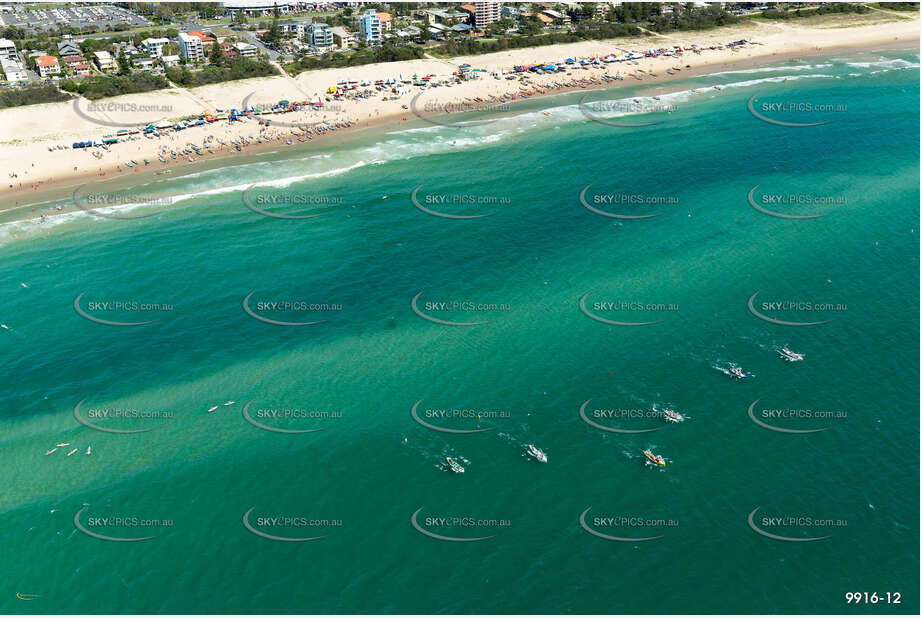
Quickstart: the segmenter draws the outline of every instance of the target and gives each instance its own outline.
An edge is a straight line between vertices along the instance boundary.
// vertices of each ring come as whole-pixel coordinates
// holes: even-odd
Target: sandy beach
[[[0,111],[0,166],[6,175],[0,194],[0,211],[16,210],[15,219],[35,216],[25,205],[62,197],[72,188],[85,182],[172,170],[190,170],[204,161],[313,142],[334,144],[334,134],[376,126],[420,122],[412,110],[425,114],[479,100],[499,104],[577,89],[646,85],[667,88],[669,81],[718,71],[730,65],[750,65],[847,49],[917,46],[919,38],[919,21],[916,15],[899,17],[876,11],[871,22],[860,25],[841,20],[807,24],[753,22],[711,31],[604,41],[590,41],[445,60],[429,59],[305,72],[295,78],[284,76],[235,81],[192,89],[173,89],[90,102],[85,100],[13,108]],[[138,134],[105,150],[99,148],[71,149],[72,142],[99,139],[129,125],[137,127],[212,111],[270,104],[283,99],[295,101],[323,99],[329,86],[346,80],[371,81],[417,75],[449,76],[465,63],[484,70],[480,78],[441,88],[404,87],[400,95],[383,92],[370,97],[334,101],[321,110],[305,110],[270,116],[271,123],[263,126],[254,117],[241,122],[220,121],[152,138]],[[509,80],[505,74],[516,65],[555,62],[565,58],[590,58],[675,45],[706,47],[722,45],[742,39],[752,42],[738,49],[705,49],[676,56],[646,58],[629,63],[610,63],[554,74],[520,76]],[[171,158],[170,153],[185,150],[190,142],[200,150]],[[325,127],[307,134],[297,124]]]

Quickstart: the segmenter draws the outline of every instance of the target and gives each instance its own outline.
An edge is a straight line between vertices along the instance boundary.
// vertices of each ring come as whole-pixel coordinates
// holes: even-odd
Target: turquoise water
[[[672,111],[602,117],[659,124],[627,128],[587,120],[579,110],[580,94],[560,96],[467,128],[432,126],[350,137],[337,148],[283,152],[137,188],[138,193],[172,196],[170,207],[123,208],[121,214],[153,216],[128,220],[66,215],[50,222],[5,224],[2,229],[2,429],[5,487],[0,503],[5,612],[251,612],[918,613],[918,54],[888,51],[821,57],[693,79],[661,92],[645,87],[591,94],[587,99],[668,104]],[[654,418],[594,418],[600,425],[649,433],[611,433],[582,422],[578,409],[590,398],[586,411],[674,409],[690,418],[676,425]],[[772,431],[751,422],[747,409],[757,399],[760,408],[836,411],[832,419],[768,419],[776,428],[828,430],[804,435]],[[760,121],[746,109],[752,94],[758,102],[831,103],[832,112],[764,111],[773,120],[828,123],[798,129]],[[447,429],[491,429],[475,434],[441,433],[415,423],[409,411],[421,399],[420,409],[473,409],[481,418],[426,419]],[[124,435],[98,431],[75,421],[74,406],[86,420],[94,408],[137,410],[160,417],[92,420],[104,429],[152,430]],[[901,604],[847,605],[847,592],[900,593]],[[248,199],[273,214],[323,214],[303,221],[263,217],[245,208],[240,191],[255,182]],[[773,194],[833,197],[823,206],[757,201]],[[90,302],[169,304],[161,311],[93,310]],[[587,184],[586,201],[609,213],[660,216],[635,221],[605,217],[583,208],[578,197]],[[246,530],[241,517],[252,508],[251,525],[275,537],[325,537],[305,542],[272,541]],[[492,216],[463,220],[436,217],[414,208],[409,195],[419,186],[419,204],[442,213]],[[630,194],[655,204],[597,205],[593,196]],[[279,321],[326,321],[308,326],[278,326],[252,318],[241,305],[249,293],[253,313]],[[753,199],[782,214],[827,216],[801,221],[755,211],[746,196],[758,184]],[[320,412],[310,418],[256,418],[266,408]],[[620,327],[591,320],[578,307],[585,293],[589,310],[606,319],[657,324]],[[774,319],[825,324],[785,327],[755,317],[746,303],[758,291],[754,307]],[[428,303],[455,301],[492,304],[491,309],[444,311]],[[789,310],[760,303],[786,300],[832,304],[831,308]],[[274,526],[258,516],[321,519],[321,525]],[[324,430],[289,435],[256,428],[242,416],[248,401],[251,418],[274,428]],[[161,520],[158,526],[100,525],[111,516]],[[657,540],[620,543],[591,535],[578,522],[588,507],[587,526],[606,535]],[[93,318],[150,324],[126,327],[99,324],[76,314],[74,298]],[[312,311],[280,311],[260,301],[323,304]],[[423,535],[409,521],[419,508],[418,526],[433,534],[486,540],[453,543]],[[415,315],[410,302],[419,293],[418,309],[439,320],[486,324],[448,327]],[[777,526],[763,516],[833,519],[835,526],[796,521]],[[754,524],[772,534],[814,542],[779,541],[755,533],[746,519],[759,506]],[[595,517],[641,517],[646,525],[607,526]],[[784,363],[775,351],[785,345],[805,355],[805,362]],[[73,517],[86,505],[78,520],[90,532],[139,542],[104,541],[78,531]],[[547,451],[546,465],[522,456],[529,442]],[[644,466],[643,448],[666,457],[664,469]],[[440,203],[431,196],[475,196],[482,204]],[[723,373],[731,362],[755,375],[740,381]],[[465,463],[464,475],[444,471],[445,455]],[[438,517],[473,517],[475,525],[439,525]],[[593,304],[614,301],[644,304],[640,311]],[[302,201],[271,205],[259,196]]]

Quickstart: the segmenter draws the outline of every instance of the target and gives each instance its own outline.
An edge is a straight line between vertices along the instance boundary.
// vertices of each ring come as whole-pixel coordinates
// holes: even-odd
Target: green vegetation
[[[216,2],[131,2],[123,4],[128,9],[151,20],[165,23],[179,19],[189,14],[193,14],[202,19],[209,19],[216,16],[220,10],[220,3]]]
[[[0,89],[0,109],[4,108],[35,104],[65,101],[73,97],[60,91],[52,85],[39,85],[37,86],[29,86],[14,88],[8,88]]]
[[[119,72],[124,75],[127,75],[131,73],[131,66],[127,57],[123,51],[118,54],[117,59],[117,63],[119,68]]]
[[[116,43],[131,43],[140,48],[142,40],[149,38],[173,38],[177,36],[179,32],[175,29],[171,28],[166,30],[154,29],[147,29],[130,35],[99,38],[86,39],[79,44],[85,56],[86,55],[96,51],[105,51],[114,52]]]
[[[641,35],[640,24],[656,32],[669,32],[683,30],[702,30],[739,22],[738,18],[716,6],[700,7],[683,7],[671,13],[663,15],[657,3],[626,3],[611,8],[605,21],[584,20],[579,22],[575,30],[560,30],[547,32],[541,22],[533,16],[521,17],[518,36],[497,36],[493,39],[481,40],[466,38],[451,39],[430,49],[432,54],[444,57],[462,55],[471,55],[495,52],[512,49],[576,42],[584,40],[598,40]]]
[[[880,2],[875,6],[886,10],[918,12],[920,4],[916,2]]]
[[[78,80],[62,80],[59,84],[61,89],[79,94],[91,100],[128,94],[139,93],[168,88],[169,84],[163,76],[146,73],[136,73],[131,75],[121,76],[93,76]]]
[[[740,22],[739,18],[714,5],[705,7],[685,8],[678,8],[668,15],[660,15],[650,20],[648,28],[656,32],[691,31],[710,29]]]
[[[534,34],[515,36],[506,36],[491,40],[479,40],[467,38],[450,40],[430,49],[431,54],[445,57],[463,55],[471,55],[497,52],[505,50],[549,45],[561,43],[569,43],[592,39],[592,40],[639,35],[641,31],[633,24],[591,23],[580,27],[575,31],[564,31],[541,34]]]
[[[409,2],[392,2],[390,3],[377,5],[372,3],[367,3],[367,8],[373,8],[384,11],[389,11],[396,17],[410,16],[414,12],[419,9],[420,4]],[[385,7],[379,9],[378,6]]]
[[[60,34],[46,31],[30,32],[24,29],[13,26],[0,27],[0,38],[5,38],[13,41],[16,45],[18,50],[35,49],[48,51],[51,55],[56,55],[57,51],[57,44],[62,38]]]
[[[320,57],[308,56],[302,56],[294,62],[283,66],[292,77],[306,70],[358,66],[366,64],[410,60],[418,59],[424,57],[424,50],[418,46],[401,46],[383,45],[378,47],[363,48],[350,53],[327,53]]]
[[[661,15],[661,8],[659,3],[648,3],[628,2],[611,8],[606,19],[611,22],[626,23],[632,23],[650,21]]]
[[[799,9],[792,10],[770,9],[766,10],[761,13],[761,17],[765,19],[782,20],[829,14],[851,14],[849,13],[863,14],[871,12],[871,9],[859,4],[847,3],[830,3],[828,4],[823,4],[815,8]]]
[[[217,41],[213,41],[209,54],[209,58],[212,65],[218,65],[222,64],[223,56],[223,49]]]
[[[487,34],[493,36],[501,35],[514,25],[514,21],[509,18],[501,18],[501,19],[486,26],[486,30]],[[426,29],[427,31],[427,24]]]
[[[191,71],[186,67],[170,67],[166,69],[166,74],[170,81],[184,87],[195,87],[210,84],[242,79],[278,75],[278,70],[267,60],[248,58],[234,58],[221,57],[219,64],[209,65],[200,70]]]
[[[143,40],[149,38],[168,38],[173,39],[178,36],[178,30],[174,28],[169,28],[162,30],[157,29],[153,30],[146,30],[140,31],[130,38],[136,46],[140,46]]]
[[[273,12],[273,18],[270,26],[262,36],[262,40],[269,45],[277,45],[281,39],[281,30],[278,24],[279,18],[278,11],[276,7]]]
[[[113,38],[95,39],[87,39],[79,43],[79,47],[82,49],[83,55],[88,57],[93,53],[100,51],[107,51],[111,53],[115,53],[115,43],[119,42],[114,36]]]
[[[11,40],[25,40],[31,38],[40,40],[43,38],[58,38],[66,34],[75,35],[81,35],[97,33],[101,30],[97,24],[91,24],[74,26],[59,24],[55,27],[47,26],[33,30],[28,30],[14,26],[10,26],[0,29],[0,37],[7,38]],[[113,30],[120,26],[121,31],[128,28],[128,24],[117,24]]]

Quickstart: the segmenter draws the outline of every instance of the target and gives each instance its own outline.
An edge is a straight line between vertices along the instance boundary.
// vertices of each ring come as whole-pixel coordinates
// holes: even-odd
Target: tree
[[[279,26],[275,20],[271,25],[265,36],[274,44],[278,44],[281,39],[281,30]]]
[[[262,37],[263,41],[272,45],[277,45],[281,38],[281,31],[278,22],[278,9],[276,4],[273,10],[273,17],[271,25]]]
[[[200,18],[205,19],[210,19],[215,17],[216,13],[216,3],[207,2],[209,3],[191,3],[192,9],[197,11]]]
[[[223,50],[220,44],[215,40],[212,44],[209,56],[211,64],[216,65],[220,64],[222,60],[223,56]]]
[[[540,33],[543,28],[543,23],[536,16],[530,15],[528,16],[523,16],[520,21],[519,28],[519,32],[523,35],[535,35]]]
[[[126,75],[130,74],[131,70],[130,64],[125,54],[123,49],[118,52],[117,61],[119,68],[121,74]]]
[[[503,18],[499,20],[488,25],[486,29],[488,34],[493,35],[500,34],[506,31],[513,26],[512,20],[508,18]]]

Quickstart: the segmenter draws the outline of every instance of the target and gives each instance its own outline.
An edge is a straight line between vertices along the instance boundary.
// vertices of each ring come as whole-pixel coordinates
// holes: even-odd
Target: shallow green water
[[[672,113],[602,117],[660,122],[632,129],[588,121],[573,95],[547,100],[548,115],[530,109],[469,128],[435,126],[352,139],[335,152],[291,152],[137,188],[139,193],[174,196],[170,208],[120,210],[153,216],[125,221],[80,215],[1,228],[3,389],[0,393],[5,489],[0,500],[5,591],[0,606],[6,612],[279,612],[918,613],[918,55],[891,51],[827,57],[701,78],[656,101],[650,91],[594,93],[595,98],[674,105]],[[758,101],[845,105],[834,112],[764,111],[783,122],[832,121],[803,129],[758,121],[745,106],[752,94]],[[832,419],[761,419],[779,428],[824,431],[797,435],[765,429],[748,418],[749,405],[842,412]],[[128,435],[98,431],[75,421],[74,406],[86,420],[98,407],[160,412],[160,418],[91,420],[107,429],[153,429]],[[474,434],[441,433],[415,423],[409,411],[421,399],[420,409],[472,409],[484,418],[425,419],[446,429],[490,429]],[[659,418],[606,418],[594,410],[648,410],[669,407],[690,418],[677,425]],[[901,604],[846,605],[845,592],[901,592]],[[254,182],[249,201],[275,214],[325,214],[305,221],[263,217],[244,207],[240,191]],[[90,302],[169,303],[169,311],[93,310]],[[331,413],[324,418],[256,418],[266,407]],[[317,526],[258,525],[259,515],[328,520]],[[241,519],[250,508],[255,529],[278,537],[326,537],[306,542],[274,542],[246,530]],[[776,525],[764,516],[834,519],[838,526]],[[834,197],[822,205],[771,203],[761,195]],[[607,526],[596,516],[663,520],[677,525]],[[277,311],[258,302],[326,303],[325,311]],[[92,317],[124,322],[157,320],[135,328],[103,325],[77,315],[73,299],[83,292],[78,306]],[[437,540],[414,530],[409,518],[420,508],[418,523],[426,531],[450,537],[494,537],[472,543]],[[250,309],[269,320],[325,322],[295,328],[265,323],[245,313],[241,302],[251,292]],[[831,303],[832,309],[789,311],[763,304],[776,301]],[[583,208],[578,197],[586,185],[585,201],[609,213],[659,216],[639,220],[610,219]],[[169,520],[161,526],[98,525],[101,517]],[[435,217],[414,207],[409,197],[417,186],[420,205],[443,213],[492,216],[464,220]],[[73,516],[86,504],[78,520],[90,532],[121,538],[157,537],[136,543],[98,540],[76,529]],[[782,214],[827,216],[798,221],[755,211],[746,196],[757,185],[753,200]],[[755,317],[746,302],[758,291],[754,306],[769,318],[824,325],[784,327]],[[290,435],[256,428],[241,413],[249,400],[251,417],[273,428],[323,430]],[[436,517],[474,517],[504,524],[438,526]],[[653,203],[607,206],[594,196],[636,195]],[[500,309],[440,311],[437,302],[488,303]],[[587,293],[586,308],[604,319],[657,324],[619,327],[591,320],[578,304]],[[578,522],[588,507],[587,526],[605,535],[657,540],[621,543],[591,535]],[[439,320],[486,323],[453,327],[424,320],[410,308],[419,293],[418,309]],[[586,414],[604,426],[648,433],[607,433],[579,419],[587,399]],[[522,454],[529,442],[547,451],[549,462],[541,465]],[[753,522],[765,532],[813,542],[778,541],[755,533],[747,517],[760,506]],[[775,351],[785,345],[806,356],[802,363],[783,363]],[[445,455],[466,461],[462,476],[441,470]],[[660,304],[656,310],[608,309],[604,302]],[[645,448],[666,457],[665,469],[644,466]],[[740,381],[723,373],[732,362],[755,375]],[[488,198],[476,204],[439,203],[437,196]],[[271,204],[260,196],[301,200],[300,204]]]

